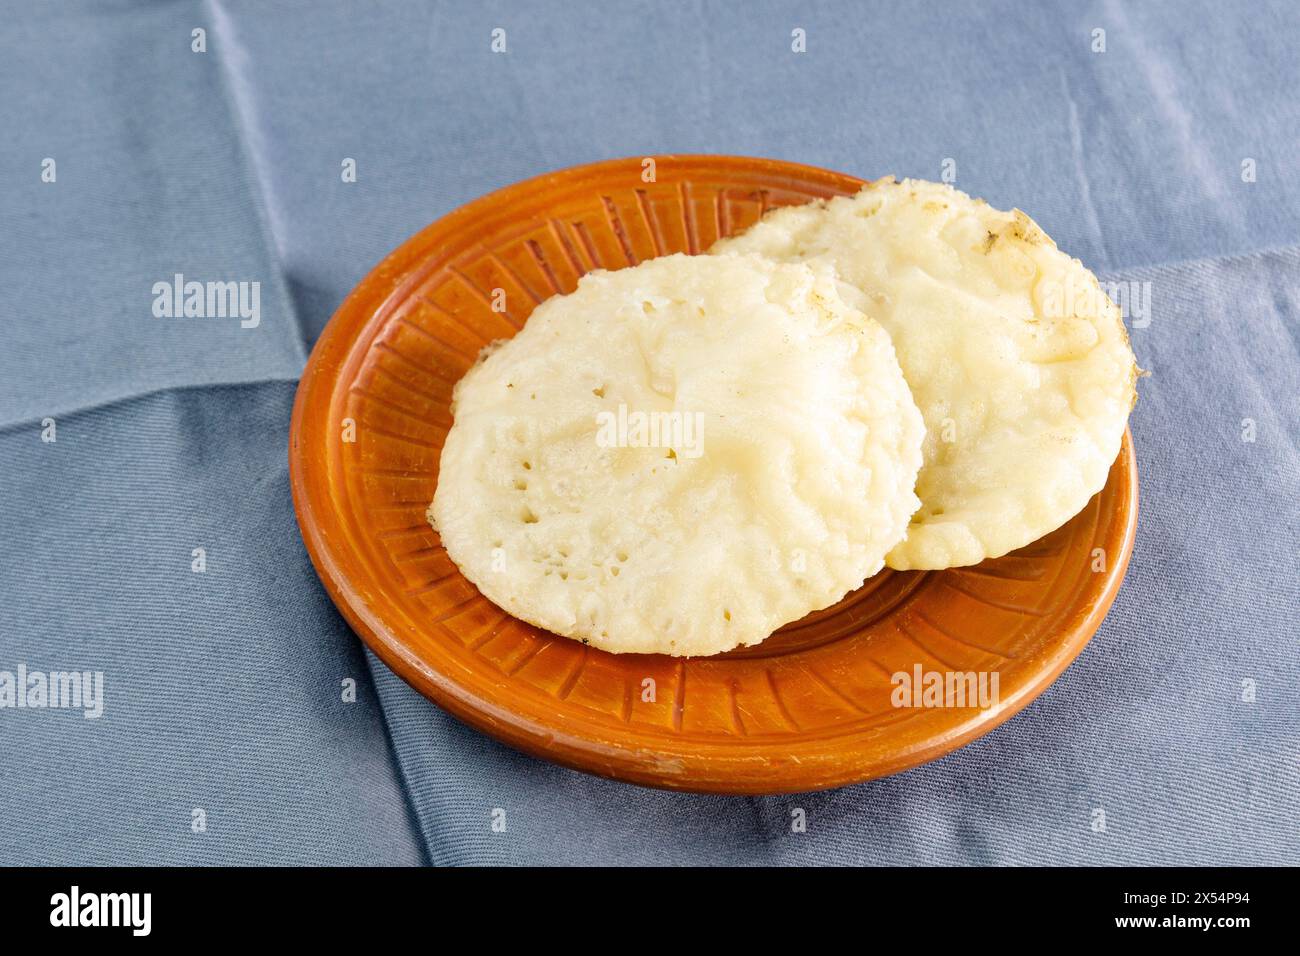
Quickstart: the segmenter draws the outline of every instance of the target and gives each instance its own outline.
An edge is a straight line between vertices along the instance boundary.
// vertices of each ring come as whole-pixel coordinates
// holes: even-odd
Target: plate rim
[[[617,169],[640,170],[644,156],[610,159],[550,171],[497,189],[460,206],[408,236],[367,273],[339,305],[313,347],[297,387],[289,429],[288,454],[291,491],[297,521],[312,564],[331,599],[349,625],[382,662],[416,690],[462,722],[530,755],[599,776],[668,790],[737,795],[765,795],[809,792],[844,786],[898,773],[945,755],[990,732],[1022,710],[1058,678],[1094,636],[1121,589],[1136,538],[1139,482],[1132,436],[1127,424],[1116,463],[1128,477],[1121,502],[1120,557],[1108,567],[1099,598],[1088,608],[1068,641],[1056,646],[1048,663],[990,710],[982,710],[958,726],[865,767],[834,756],[807,768],[804,776],[785,782],[752,773],[753,758],[743,751],[763,746],[760,742],[733,744],[734,755],[710,757],[718,771],[705,775],[664,774],[629,755],[626,747],[591,736],[576,736],[473,692],[433,667],[358,595],[331,544],[329,517],[335,515],[331,456],[324,454],[315,468],[305,450],[313,436],[325,437],[320,425],[333,421],[337,395],[333,386],[353,362],[362,360],[392,304],[401,301],[405,288],[421,279],[416,252],[432,232],[448,229],[510,193],[526,194],[561,180],[567,185]],[[719,168],[729,166],[816,179],[839,188],[854,189],[867,182],[849,174],[784,160],[716,154],[655,154],[656,162]],[[371,299],[371,287],[395,276],[398,280],[376,306],[358,308]]]

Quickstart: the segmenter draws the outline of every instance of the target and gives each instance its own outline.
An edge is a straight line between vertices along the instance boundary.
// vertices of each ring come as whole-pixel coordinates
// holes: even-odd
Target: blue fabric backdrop
[[[2,5],[0,53],[0,669],[103,671],[103,717],[56,709],[0,709],[0,863],[469,862],[1300,863],[1300,223],[1300,9],[1296,4],[947,3],[288,3],[103,1]],[[481,193],[552,168],[616,156],[675,152],[741,153],[793,159],[873,178],[890,172],[936,179],[951,159],[959,187],[1001,206],[1019,205],[1102,276],[1150,290],[1149,313],[1131,322],[1138,359],[1149,370],[1134,417],[1143,506],[1132,568],[1114,610],[1085,652],[1043,696],[1002,728],[944,759],[896,777],[824,794],[762,799],[679,796],[602,781],[521,756],[458,724],[406,687],[358,644],[316,581],[295,526],[287,484],[286,433],[295,380],[317,335],[350,287],[407,235]],[[261,282],[260,320],[155,318],[152,285],[175,276]],[[807,833],[790,832],[793,807],[806,810]],[[791,52],[793,29],[806,30],[807,53]],[[507,53],[489,49],[496,27],[506,30]],[[343,159],[356,160],[357,182],[341,181]],[[489,826],[496,807],[508,812],[505,833]]]

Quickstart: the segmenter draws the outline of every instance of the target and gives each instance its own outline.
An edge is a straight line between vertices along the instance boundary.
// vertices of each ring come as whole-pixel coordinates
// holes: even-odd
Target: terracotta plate
[[[802,791],[848,784],[911,767],[950,751],[1008,719],[1057,677],[1094,633],[1118,590],[1132,547],[1137,511],[1135,461],[1128,435],[1105,489],[1068,525],[1022,551],[966,569],[937,572],[882,572],[836,606],[790,625],[758,647],[703,660],[608,654],[547,633],[504,614],[462,577],[425,521],[449,418],[450,390],[487,342],[512,335],[545,297],[570,290],[587,270],[621,268],[660,254],[700,250],[754,222],[766,208],[857,191],[862,181],[847,175],[783,162],[738,157],[660,156],[651,176],[640,158],[605,162],[550,174],[500,190],[446,216],[404,243],[372,272],[345,301],[316,345],[298,391],[291,428],[290,461],[295,506],[307,548],[336,605],[377,655],[418,690],[470,725],[529,753],[598,774],[666,788],[752,794]],[[999,698],[992,707],[895,707],[892,675],[996,672]]]

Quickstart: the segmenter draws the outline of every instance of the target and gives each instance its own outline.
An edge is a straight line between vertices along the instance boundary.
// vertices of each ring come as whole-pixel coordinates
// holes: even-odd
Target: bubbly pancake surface
[[[914,509],[923,427],[885,331],[841,299],[829,270],[747,257],[675,256],[584,277],[575,293],[543,302],[513,340],[489,348],[455,388],[453,415],[429,516],[452,560],[491,601],[524,621],[611,651],[703,656],[762,641],[778,627],[837,601],[882,567],[885,554],[902,538]]]
[[[1001,212],[950,187],[930,182],[881,180],[852,197],[775,210],[741,236],[717,242],[711,253],[760,254],[774,261],[830,265],[837,273],[844,298],[887,329],[925,424],[924,461],[916,489],[922,503],[904,540],[892,549],[886,562],[895,569],[936,569],[973,564],[1027,545],[1071,519],[1104,486],[1135,398],[1136,365],[1119,312],[1088,269],[1061,251],[1024,212]]]

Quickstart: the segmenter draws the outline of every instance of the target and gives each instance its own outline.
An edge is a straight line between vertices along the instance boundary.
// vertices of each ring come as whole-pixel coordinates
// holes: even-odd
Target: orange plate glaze
[[[1119,588],[1134,543],[1138,477],[1128,434],[1104,490],[1069,524],[1023,550],[973,567],[939,572],[882,572],[834,607],[787,626],[761,645],[712,658],[612,655],[548,633],[502,613],[459,573],[425,519],[448,426],[451,389],[486,343],[512,335],[545,297],[573,290],[580,275],[595,268],[618,269],[665,253],[705,251],[718,237],[746,229],[767,208],[857,192],[863,181],[847,175],[780,161],[724,156],[660,156],[649,184],[639,157],[573,168],[510,186],[462,207],[408,240],[368,275],[344,302],[316,345],[299,387],[291,425],[290,462],[294,502],[308,551],[334,602],[376,655],[414,687],[468,724],[528,753],[600,775],[671,789],[751,794],[807,791],[849,784],[902,770],[938,757],[989,731],[1025,706],[1063,671],[1097,629]],[[1000,700],[991,708],[897,708],[891,705],[891,674],[922,670],[998,672]],[[495,289],[505,290],[506,312],[491,309]]]

